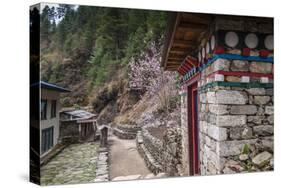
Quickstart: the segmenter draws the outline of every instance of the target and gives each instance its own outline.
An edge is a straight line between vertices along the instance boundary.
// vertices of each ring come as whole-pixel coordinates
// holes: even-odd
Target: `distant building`
[[[43,157],[51,151],[54,146],[58,143],[59,133],[59,113],[61,106],[59,101],[60,97],[60,93],[65,92],[70,92],[70,91],[64,88],[60,87],[56,85],[41,81],[40,84],[41,90],[40,121],[40,157]]]
[[[81,109],[77,110],[78,109],[65,109],[60,112],[60,140],[63,142],[77,142],[82,141],[87,139],[91,139],[94,140],[94,137],[97,129],[96,124],[96,119],[97,115]]]

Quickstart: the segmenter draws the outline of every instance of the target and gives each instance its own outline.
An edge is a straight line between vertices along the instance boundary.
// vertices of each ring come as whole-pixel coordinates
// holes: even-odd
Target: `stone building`
[[[40,157],[42,158],[48,154],[55,147],[59,141],[59,136],[60,132],[59,125],[59,111],[61,107],[59,100],[60,98],[60,93],[63,92],[70,92],[70,91],[66,89],[53,84],[48,83],[43,81],[40,82],[41,94],[41,98],[40,113],[41,111],[40,120]]]
[[[90,136],[92,140],[96,139],[94,138],[97,128],[96,121],[97,115],[80,109],[79,110],[71,109],[65,109],[67,110],[62,110],[60,113],[60,140],[63,142],[75,142],[82,141],[89,138]]]
[[[178,71],[180,78],[181,114],[182,146],[182,157],[181,165],[182,175],[201,175],[256,171],[273,170],[273,142],[274,126],[273,70],[273,19],[269,18],[188,13],[172,13],[166,35],[161,66],[168,71]]]

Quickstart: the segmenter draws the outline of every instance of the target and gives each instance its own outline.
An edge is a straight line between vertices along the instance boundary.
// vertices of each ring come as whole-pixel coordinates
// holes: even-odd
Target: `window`
[[[51,148],[53,147],[53,127],[51,127],[49,128],[43,129],[42,132],[42,137],[41,141],[42,139],[41,146],[41,153],[45,153],[47,151]]]
[[[47,100],[41,100],[41,120],[46,120],[47,118]]]
[[[57,101],[56,100],[52,100],[51,103],[51,118],[57,117],[56,116],[56,103]]]

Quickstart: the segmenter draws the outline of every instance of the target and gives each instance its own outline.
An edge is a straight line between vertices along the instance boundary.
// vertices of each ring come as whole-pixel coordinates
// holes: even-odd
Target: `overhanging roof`
[[[71,92],[71,91],[62,87],[58,86],[54,84],[48,83],[44,81],[41,81],[37,83],[31,85],[31,87],[38,86],[40,85],[41,88],[52,90],[60,92]]]
[[[200,41],[209,29],[210,24],[213,19],[213,16],[209,14],[191,13],[185,13],[181,12],[177,13],[173,12],[170,15],[168,26],[165,37],[165,42],[163,51],[162,58],[161,66],[165,69],[163,70],[176,71],[183,61],[188,55],[192,55],[192,53],[197,47]]]

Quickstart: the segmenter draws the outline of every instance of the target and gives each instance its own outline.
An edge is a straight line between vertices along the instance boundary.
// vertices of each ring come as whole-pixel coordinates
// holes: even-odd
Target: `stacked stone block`
[[[273,89],[260,87],[257,88],[249,86],[241,85],[241,87],[214,86],[204,90],[200,94],[199,122],[200,130],[200,150],[201,174],[216,174],[234,172],[226,169],[229,160],[233,160],[242,153],[242,149],[247,145],[251,148],[251,152],[264,151],[266,150],[272,153],[273,149]],[[233,70],[238,71],[248,71],[256,73],[272,73],[272,63],[242,61],[218,59],[209,67],[202,72],[201,82],[201,86],[208,84],[205,80],[208,75],[218,70],[222,70],[229,71]],[[226,77],[226,82],[241,82],[241,78]],[[250,83],[261,83],[256,78],[250,77]],[[242,164],[240,170],[241,171],[245,170]]]
[[[141,155],[144,159],[147,166],[155,175],[163,172],[169,176],[176,176],[181,175],[182,159],[182,144],[181,129],[176,127],[172,128],[168,128],[165,132],[163,139],[159,139],[153,136],[148,130],[144,128],[138,132],[136,141],[138,150]]]

